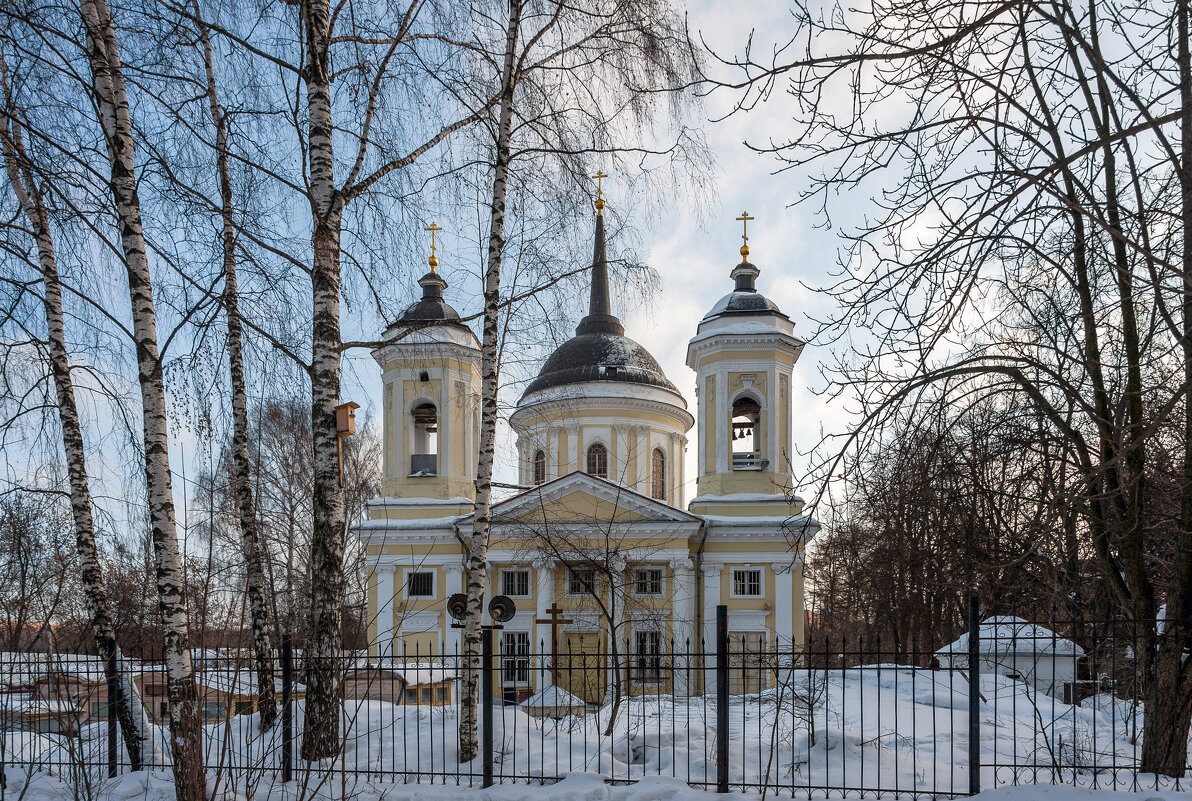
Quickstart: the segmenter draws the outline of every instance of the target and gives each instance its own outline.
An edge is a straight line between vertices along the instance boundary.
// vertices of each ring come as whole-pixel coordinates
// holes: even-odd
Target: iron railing
[[[1004,784],[1051,783],[1134,790],[1180,790],[1188,780],[1141,771],[1142,730],[1149,686],[1138,659],[1140,622],[1118,619],[1029,622],[1011,615],[979,620],[974,604],[968,629],[934,642],[891,648],[879,641],[842,641],[811,636],[799,647],[769,643],[765,634],[730,633],[725,608],[718,610],[715,641],[695,647],[621,632],[612,643],[605,632],[566,633],[560,642],[506,655],[492,649],[470,666],[461,655],[407,651],[391,661],[354,653],[333,660],[342,694],[341,748],[336,757],[309,764],[298,758],[304,707],[303,670],[311,666],[287,641],[277,654],[275,694],[283,714],[270,730],[259,732],[252,654],[206,652],[195,655],[208,770],[223,783],[325,782],[548,783],[576,771],[597,772],[616,784],[663,775],[718,792],[762,790],[795,796],[953,797]],[[98,784],[130,769],[100,659],[78,655],[0,654],[0,760],[9,784],[46,772],[68,783]],[[160,666],[127,660],[120,671],[133,677],[151,736],[143,756],[148,769],[169,768]],[[469,763],[458,760],[460,683],[468,666],[479,672],[487,701],[482,703],[480,755]]]

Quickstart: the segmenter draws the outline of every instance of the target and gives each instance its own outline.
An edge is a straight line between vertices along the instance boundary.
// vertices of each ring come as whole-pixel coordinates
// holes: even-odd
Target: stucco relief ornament
[[[701,564],[702,569],[705,574],[719,574],[725,567],[725,563],[714,561],[706,561]]]
[[[692,560],[688,558],[676,558],[669,561],[669,566],[673,571],[677,571],[681,570],[690,571],[694,569],[694,564]]]

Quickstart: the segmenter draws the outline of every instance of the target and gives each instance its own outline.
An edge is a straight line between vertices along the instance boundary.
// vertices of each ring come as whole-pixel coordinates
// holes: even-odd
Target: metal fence
[[[1031,622],[1012,615],[993,615],[978,626],[975,605],[968,628],[934,642],[884,649],[880,641],[837,641],[812,637],[800,648],[774,649],[764,633],[730,632],[723,607],[719,610],[715,642],[699,648],[679,647],[647,629],[613,641],[599,632],[531,649],[524,633],[488,631],[482,665],[480,754],[468,763],[459,760],[458,733],[462,658],[457,654],[407,652],[390,661],[348,654],[334,662],[342,684],[341,749],[336,757],[309,764],[298,757],[304,709],[303,658],[287,644],[277,655],[275,690],[283,714],[268,731],[260,732],[251,654],[200,653],[196,660],[208,771],[216,783],[261,788],[280,782],[493,784],[556,781],[572,771],[595,772],[618,784],[663,775],[718,792],[761,790],[798,797],[954,797],[1005,784],[1052,783],[1134,790],[1181,790],[1188,781],[1140,772],[1142,722],[1147,700],[1136,660],[1139,624],[1114,619]],[[47,772],[75,785],[97,786],[129,769],[98,658],[74,655],[0,654],[0,761],[10,782]],[[124,662],[121,674],[131,676],[151,739],[144,760],[150,769],[170,766],[165,725],[169,710],[159,665]]]

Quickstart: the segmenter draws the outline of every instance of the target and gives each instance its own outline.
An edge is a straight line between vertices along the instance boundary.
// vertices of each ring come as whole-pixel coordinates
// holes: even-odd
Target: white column
[[[393,611],[395,566],[391,564],[379,564],[374,566],[374,571],[377,578],[377,618],[376,623],[378,660],[390,659],[393,653],[394,631],[394,618]]]
[[[794,618],[793,568],[791,562],[776,562],[771,565],[775,573],[775,642],[777,647],[780,651],[793,649],[795,632]]]
[[[682,558],[670,561],[673,577],[672,600],[672,624],[673,650],[676,654],[675,694],[688,695],[691,689],[692,669],[695,662],[692,656],[699,648],[694,636],[694,602],[695,598],[693,564],[690,559]]]
[[[449,598],[453,594],[463,592],[463,566],[459,564],[447,564],[443,566],[445,578],[445,598]],[[445,654],[458,656],[462,648],[461,629],[451,628],[451,624],[455,621],[445,614]]]
[[[553,605],[555,592],[554,587],[555,559],[535,561],[534,566],[536,577],[536,597],[537,601],[536,618],[540,620],[549,618],[548,607]],[[532,650],[537,656],[539,667],[538,687],[542,688],[553,684],[549,661],[553,656],[553,650],[556,646],[551,637],[551,628],[549,624],[536,623],[535,640]]]
[[[716,634],[716,607],[720,602],[720,578],[724,563],[704,561],[702,565],[703,581],[703,619],[704,627],[703,642],[700,648],[705,656],[704,694],[710,693],[716,686],[715,670]]]
[[[610,577],[609,598],[609,616],[612,622],[608,632],[610,639],[607,649],[607,667],[609,674],[604,705],[611,703],[616,684],[613,680],[613,671],[620,669],[613,662],[614,647],[611,641],[613,637],[618,638],[616,652],[621,654],[626,665],[631,661],[632,655],[624,645],[629,636],[626,623],[624,598],[627,591],[625,584],[626,561],[622,558],[616,557],[609,565]]]
[[[637,456],[635,484],[637,491],[653,498],[652,479],[652,457],[653,451],[650,441],[650,427],[645,425],[635,425],[634,429],[635,437],[635,452]]]
[[[609,479],[632,487],[634,478],[628,471],[629,457],[629,432],[630,426],[622,424],[614,425],[614,454],[610,454]]]

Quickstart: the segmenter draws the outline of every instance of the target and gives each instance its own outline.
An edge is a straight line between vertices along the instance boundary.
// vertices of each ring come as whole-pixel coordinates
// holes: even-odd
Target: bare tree
[[[1142,761],[1143,769],[1174,776],[1185,773],[1192,707],[1192,665],[1182,656],[1192,640],[1192,326],[1192,66],[1189,62],[1189,4],[1072,3],[1056,0],[1036,5],[905,2],[823,14],[798,6],[795,37],[757,62],[749,54],[726,61],[741,70],[732,81],[742,111],[786,87],[794,103],[795,133],[765,149],[786,160],[790,169],[813,170],[804,198],[821,198],[830,212],[840,191],[884,187],[867,220],[849,231],[841,278],[828,290],[840,309],[819,331],[820,338],[851,337],[851,352],[838,367],[836,390],[850,392],[860,403],[862,420],[822,466],[825,477],[835,473],[843,451],[879,434],[894,412],[942,387],[957,405],[982,397],[1034,410],[1075,481],[1068,487],[1083,539],[1093,552],[1105,586],[1141,633],[1139,656],[1148,704]],[[1182,415],[1184,431],[1177,433],[1180,504],[1173,521],[1146,488],[1167,471],[1158,444]],[[1164,600],[1169,621],[1160,633],[1155,621]],[[1173,542],[1169,561],[1155,558]]]
[[[127,273],[142,402],[142,428],[146,482],[152,528],[159,607],[162,620],[170,715],[170,739],[177,798],[181,801],[202,801],[206,796],[199,709],[190,652],[189,625],[171,487],[168,424],[162,363],[158,346],[152,282],[135,173],[135,134],[114,27],[106,0],[85,0],[80,9],[86,38],[85,50],[91,70],[91,92],[103,133],[110,166],[109,186],[120,230],[120,241]]]

